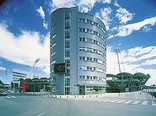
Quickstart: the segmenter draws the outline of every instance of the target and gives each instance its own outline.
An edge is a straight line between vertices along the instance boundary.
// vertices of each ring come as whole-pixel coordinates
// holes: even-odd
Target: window
[[[56,54],[56,52],[54,52],[50,55],[52,56]]]
[[[70,87],[65,87],[65,95],[69,95],[70,93]]]
[[[79,31],[82,32],[82,28],[79,28]]]
[[[69,40],[65,40],[65,48],[70,48],[70,41]]]
[[[65,78],[65,86],[70,86],[70,78]]]
[[[65,21],[65,29],[70,29],[70,24],[68,20],[66,23]]]
[[[52,37],[53,40],[56,36],[56,35],[55,33]]]
[[[52,60],[54,61],[51,61],[51,65],[52,64],[56,63],[56,60]]]
[[[91,20],[87,19],[79,18],[79,22],[81,23],[85,23],[98,27],[96,28],[100,28],[105,34],[105,29],[99,24]]]
[[[79,79],[83,79],[83,76],[81,75],[80,74]]]
[[[70,76],[70,68],[66,68],[66,71],[65,76]]]
[[[82,57],[80,55],[79,60],[82,60]]]
[[[65,31],[65,39],[71,38],[70,37],[70,32],[69,31]]]
[[[56,26],[54,24],[51,28],[51,32],[52,31],[54,30]]]
[[[65,50],[65,58],[69,58],[70,56],[70,51],[69,50]]]
[[[83,22],[82,18],[79,18],[79,22]]]
[[[65,20],[69,20],[70,18],[70,12],[66,12],[65,15]]]
[[[87,70],[87,67],[83,66],[79,68],[81,69],[79,70]]]
[[[68,59],[65,60],[66,66],[66,67],[70,67],[70,60]]]
[[[57,46],[56,45],[56,43],[53,43],[51,47]]]
[[[87,78],[88,79],[90,79],[88,75]]]

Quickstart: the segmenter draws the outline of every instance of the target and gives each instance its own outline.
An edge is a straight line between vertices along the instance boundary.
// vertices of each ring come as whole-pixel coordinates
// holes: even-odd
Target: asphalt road
[[[47,97],[39,96],[13,96],[9,95],[4,97],[0,96],[0,116],[156,116],[156,106],[146,105],[147,106],[138,105],[134,105],[118,103],[112,103],[96,101],[84,100],[64,99],[60,99]]]

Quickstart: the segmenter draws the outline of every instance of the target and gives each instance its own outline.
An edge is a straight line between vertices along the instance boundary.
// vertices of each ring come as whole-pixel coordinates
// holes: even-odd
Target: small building
[[[107,74],[106,77],[107,85],[108,83],[109,87],[107,87],[107,91],[110,92],[129,92],[142,90],[145,84],[150,77],[150,75],[148,74],[146,75],[142,73],[137,73],[133,74],[126,72],[121,72],[123,73],[119,73],[115,75],[111,74]]]
[[[11,83],[12,88],[14,92],[18,92],[20,87],[20,84],[19,79],[23,78],[27,78],[28,72],[21,70],[17,69],[13,69],[12,73],[13,75],[13,81]]]
[[[7,90],[9,90],[11,88],[10,84],[4,84],[0,79],[0,89]]]
[[[42,78],[37,78],[29,79],[31,78],[22,79],[24,78],[19,79],[20,85],[19,91],[22,92],[37,92],[46,91],[50,91],[51,89],[50,82],[49,78],[44,77]],[[25,85],[23,85],[23,82],[25,82]],[[25,87],[25,89],[22,88]]]

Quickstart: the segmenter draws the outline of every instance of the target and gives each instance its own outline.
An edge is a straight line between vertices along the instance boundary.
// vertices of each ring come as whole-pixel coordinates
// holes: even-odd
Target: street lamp
[[[35,60],[34,65],[34,73],[33,77],[35,77],[36,66],[35,68],[36,64],[41,60],[39,58]]]

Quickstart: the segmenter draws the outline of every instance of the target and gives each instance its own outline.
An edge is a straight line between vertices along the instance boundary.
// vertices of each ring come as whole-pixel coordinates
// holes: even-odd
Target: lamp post
[[[39,58],[35,60],[34,65],[34,73],[33,77],[35,77],[36,66],[35,68],[36,64],[41,60]]]

